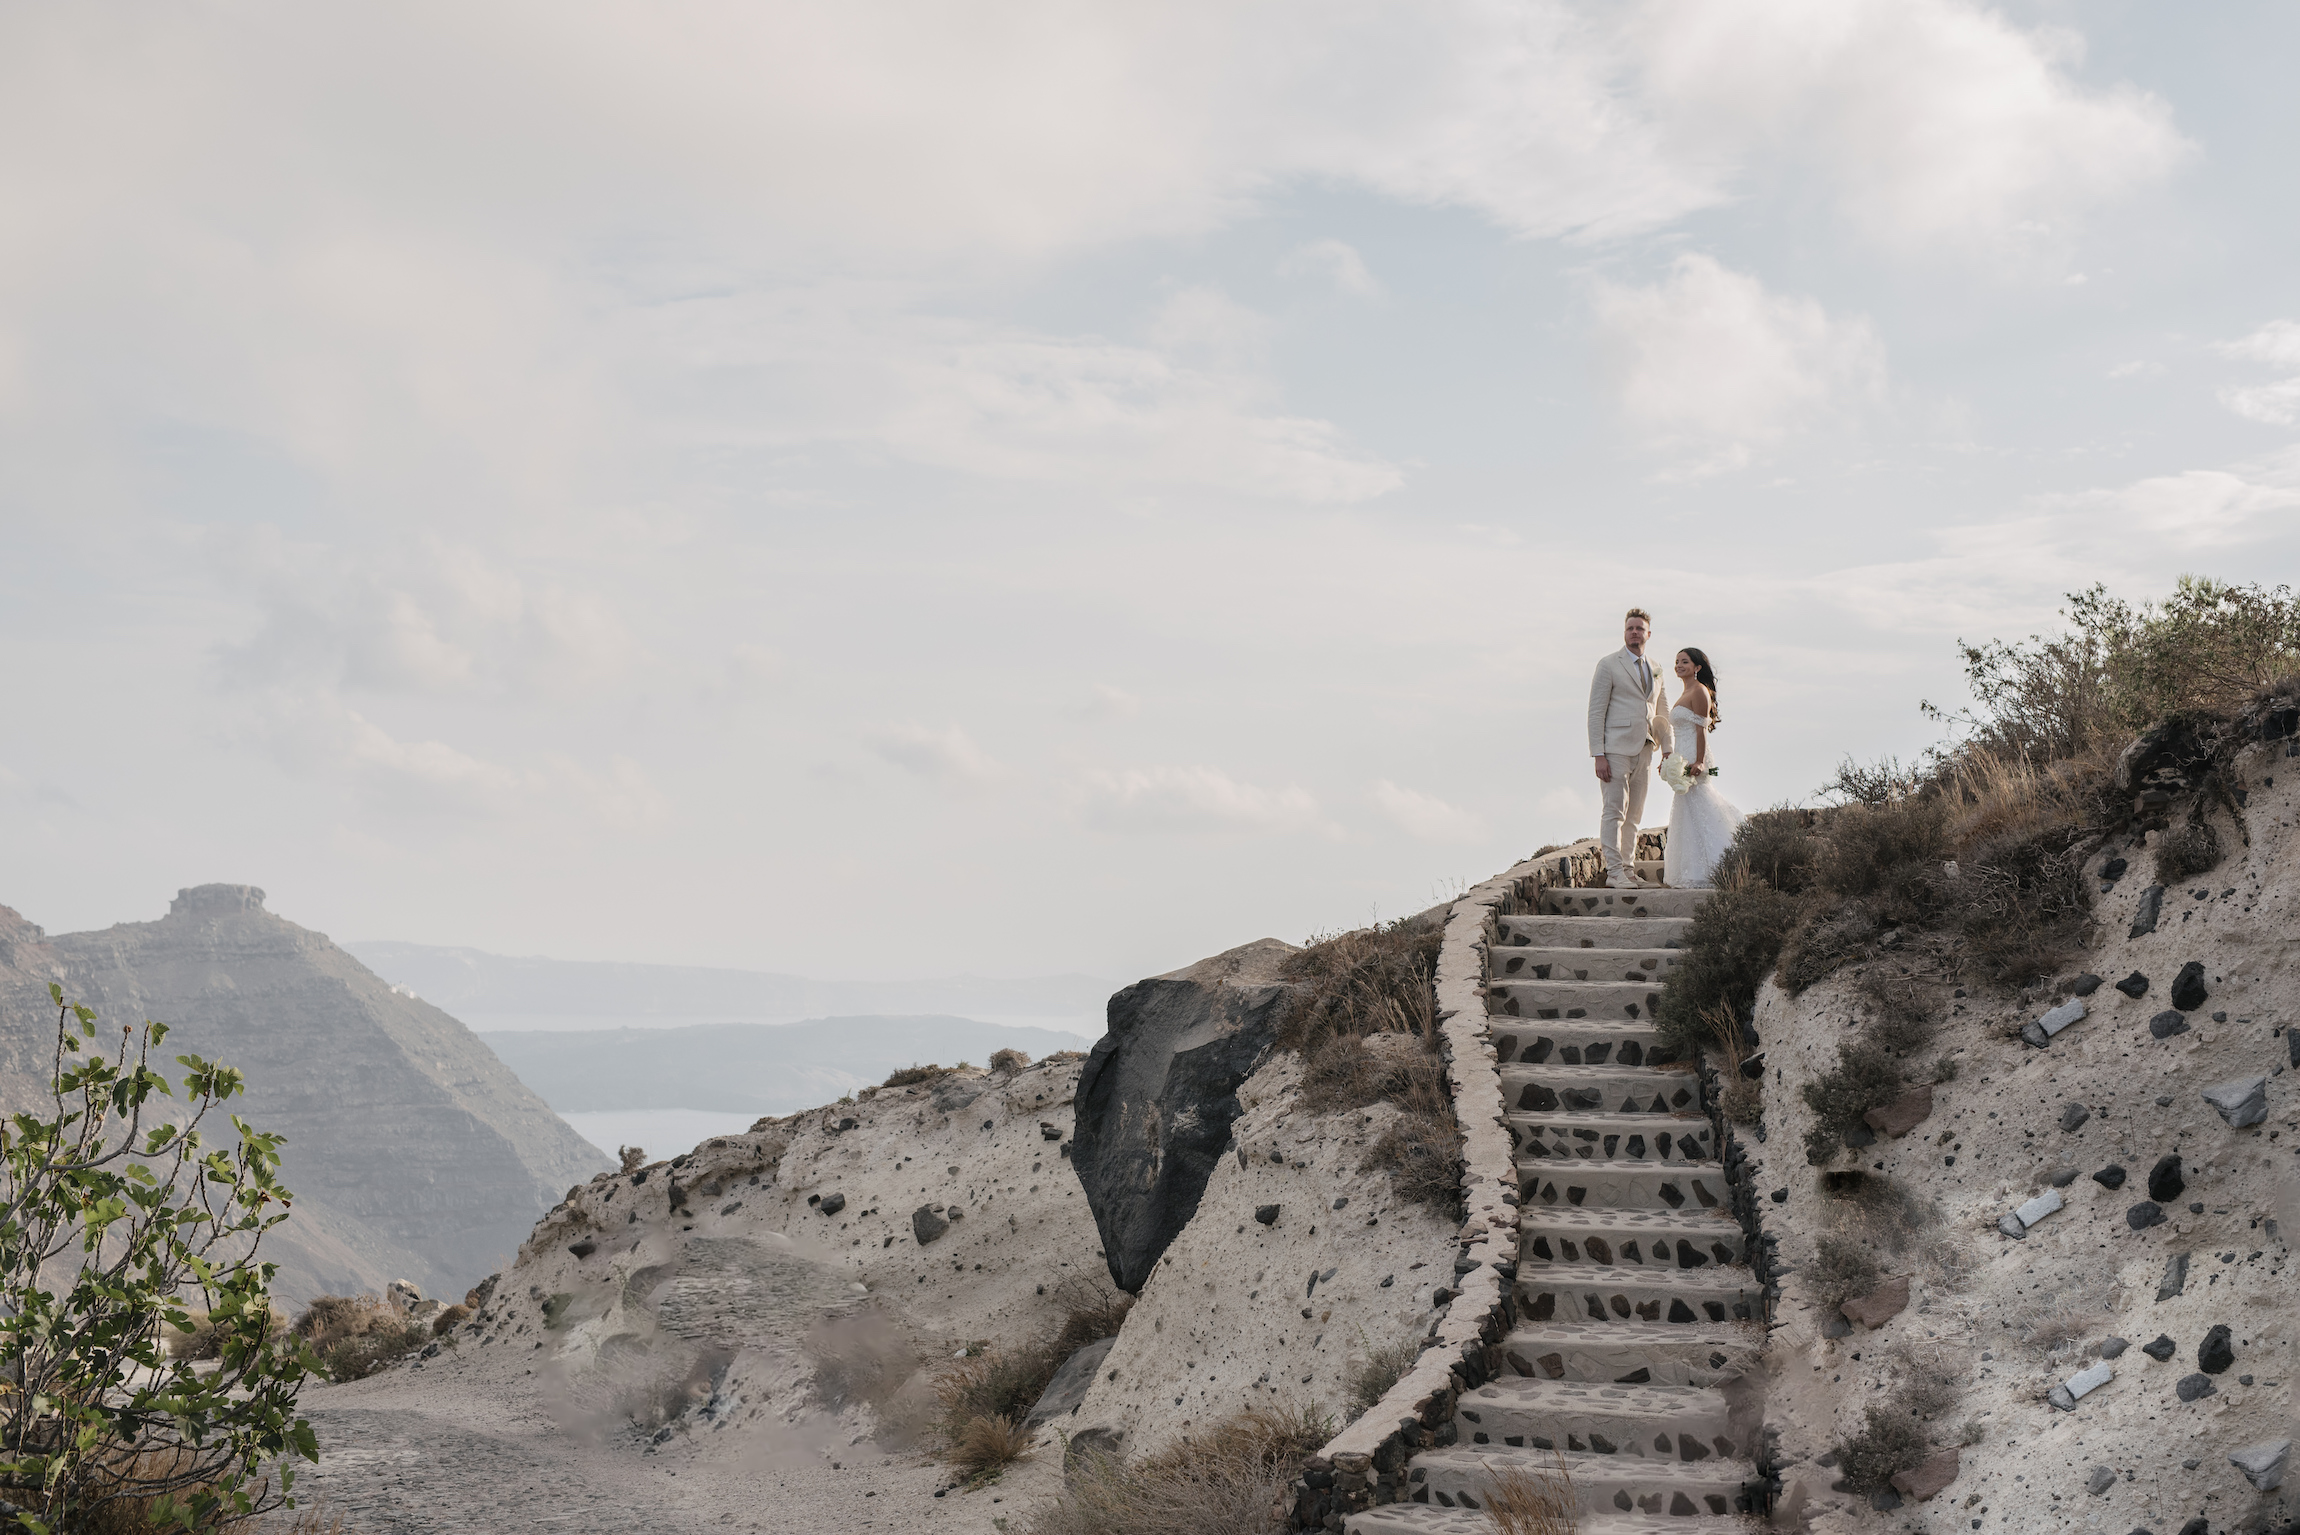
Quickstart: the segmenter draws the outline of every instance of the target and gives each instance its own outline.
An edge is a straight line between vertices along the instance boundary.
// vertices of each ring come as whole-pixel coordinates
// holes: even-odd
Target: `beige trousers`
[[[1633,757],[1608,753],[1611,781],[1602,785],[1602,811],[1599,837],[1609,883],[1619,888],[1635,881],[1636,846],[1647,795],[1654,750],[1650,743],[1644,751]]]

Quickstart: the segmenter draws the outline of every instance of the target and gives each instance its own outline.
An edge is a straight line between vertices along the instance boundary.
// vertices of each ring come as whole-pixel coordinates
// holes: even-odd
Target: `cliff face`
[[[284,1178],[297,1195],[293,1220],[267,1238],[266,1254],[282,1265],[278,1293],[296,1301],[321,1292],[379,1291],[395,1276],[451,1297],[506,1261],[542,1211],[607,1164],[455,1018],[388,985],[327,939],[263,910],[263,892],[251,886],[207,885],[181,891],[164,919],[45,939],[25,923],[0,954],[0,1091],[40,1086],[53,1025],[44,990],[51,976],[112,1025],[154,1018],[170,1025],[166,1070],[180,1076],[172,1056],[190,1051],[243,1070],[249,1090],[230,1107],[257,1128],[286,1135]]]

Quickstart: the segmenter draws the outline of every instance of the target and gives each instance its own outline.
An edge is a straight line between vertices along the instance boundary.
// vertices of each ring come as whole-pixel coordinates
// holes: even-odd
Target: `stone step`
[[[1598,918],[1691,918],[1711,892],[1705,890],[1637,889],[1616,890],[1570,886],[1552,886],[1539,893],[1536,910],[1542,914]]]
[[[1754,1447],[1740,1442],[1724,1392],[1718,1389],[1655,1385],[1623,1386],[1508,1376],[1475,1389],[1458,1399],[1456,1416],[1461,1443],[1466,1446],[1631,1456],[1682,1464],[1750,1457]]]
[[[1520,1062],[1498,1067],[1505,1109],[1537,1113],[1582,1112],[1618,1114],[1691,1112],[1702,1109],[1701,1079],[1690,1070],[1661,1070],[1617,1063],[1597,1066],[1550,1063],[1530,1064]]]
[[[1693,1464],[1623,1455],[1567,1455],[1562,1462],[1584,1509],[1660,1515],[1729,1515],[1736,1512],[1746,1483],[1756,1478],[1753,1461],[1717,1458]],[[1506,1451],[1459,1446],[1417,1454],[1409,1461],[1405,1479],[1412,1501],[1482,1507],[1490,1496],[1496,1470],[1515,1463],[1530,1471],[1534,1467]]]
[[[1664,977],[1685,955],[1685,951],[1661,947],[1586,949],[1578,947],[1528,946],[1492,949],[1487,970],[1491,979],[1585,981],[1645,985]]]
[[[1517,1376],[1626,1385],[1655,1383],[1699,1387],[1719,1386],[1753,1368],[1765,1333],[1756,1323],[1683,1325],[1639,1320],[1623,1322],[1524,1321],[1503,1339],[1502,1357]]]
[[[1664,1163],[1652,1160],[1570,1160],[1528,1159],[1519,1163],[1520,1195],[1526,1211],[1549,1207],[1661,1211],[1717,1209],[1729,1205],[1730,1193],[1719,1162]]]
[[[1690,918],[1646,917],[1631,926],[1609,918],[1528,914],[1522,913],[1497,917],[1497,936],[1492,950],[1497,954],[1505,948],[1531,947],[1573,950],[1606,949],[1683,949],[1692,927]]]
[[[1499,1063],[1613,1064],[1654,1066],[1677,1062],[1676,1047],[1663,1043],[1657,1029],[1649,1025],[1595,1021],[1520,1023],[1500,1018],[1489,1024]]]
[[[1543,979],[1529,977],[1488,979],[1486,987],[1488,1013],[1495,1017],[1566,1021],[1571,1020],[1649,1022],[1659,1005],[1661,984],[1658,980],[1642,983]]]
[[[1511,1112],[1505,1116],[1521,1169],[1529,1170],[1545,1162],[1570,1159],[1580,1161],[1654,1160],[1671,1165],[1715,1160],[1714,1127],[1704,1115],[1689,1111],[1656,1114],[1641,1112],[1627,1114],[1561,1111],[1553,1113]]]
[[[1532,1262],[1591,1263],[1663,1270],[1727,1267],[1746,1262],[1744,1233],[1738,1223],[1724,1211],[1686,1209],[1670,1212],[1573,1208],[1561,1204],[1524,1206],[1519,1219],[1521,1271]]]
[[[1496,1525],[1485,1511],[1431,1504],[1397,1503],[1357,1512],[1346,1516],[1345,1535],[1496,1535]],[[1746,1535],[1749,1525],[1740,1517],[1691,1516],[1674,1518],[1663,1515],[1582,1512],[1573,1527],[1578,1535]]]
[[[1761,1295],[1754,1271],[1739,1265],[1695,1270],[1639,1270],[1628,1266],[1537,1262],[1521,1266],[1515,1285],[1518,1313],[1525,1322],[1565,1321],[1617,1326],[1661,1323],[1673,1326],[1712,1327],[1751,1320],[1761,1313]]]

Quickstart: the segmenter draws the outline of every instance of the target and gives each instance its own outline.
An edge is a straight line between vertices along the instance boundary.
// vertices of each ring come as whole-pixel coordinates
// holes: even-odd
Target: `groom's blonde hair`
[[[1633,619],[1640,619],[1645,621],[1650,628],[1653,622],[1651,614],[1643,608],[1638,606],[1632,606],[1624,616],[1624,624]]]

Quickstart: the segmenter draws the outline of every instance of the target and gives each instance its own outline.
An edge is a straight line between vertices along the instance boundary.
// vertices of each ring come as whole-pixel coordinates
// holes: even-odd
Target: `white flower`
[[[1692,785],[1691,775],[1685,757],[1674,754],[1663,759],[1658,770],[1658,776],[1676,794],[1688,793]]]

